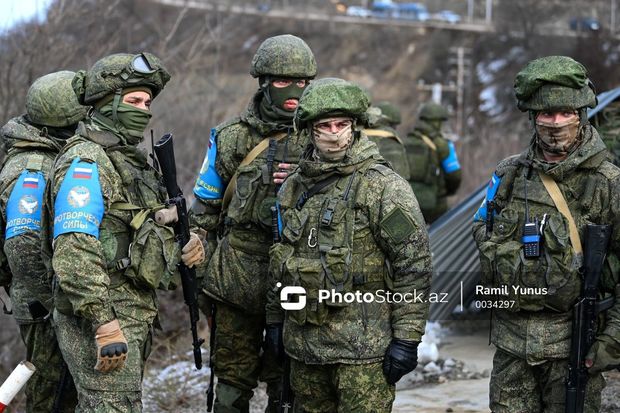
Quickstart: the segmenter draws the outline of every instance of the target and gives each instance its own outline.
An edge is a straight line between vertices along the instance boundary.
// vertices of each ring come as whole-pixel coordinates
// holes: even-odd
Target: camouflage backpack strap
[[[364,129],[364,133],[365,132],[367,136],[372,137],[384,138],[388,138],[396,140],[399,144],[403,145],[404,144],[401,138],[399,137],[395,134],[391,132],[379,129]],[[430,142],[434,145],[435,145],[432,141]]]
[[[431,150],[435,152],[437,151],[437,147],[435,143],[433,142],[431,138],[424,134],[421,134],[419,135],[422,140]]]
[[[258,157],[258,155],[268,148],[270,144],[270,141],[275,140],[276,142],[288,136],[287,132],[281,132],[269,137],[264,139],[257,144],[245,157],[239,165],[239,167],[244,166],[249,164]],[[236,182],[238,173],[235,172],[228,185],[224,193],[222,204],[222,210],[226,210],[232,198],[232,196],[236,188]]]
[[[553,179],[552,177],[538,170],[538,172],[544,186],[551,197],[556,207],[563,216],[567,219],[569,227],[569,235],[573,248],[577,254],[582,254],[583,250],[577,227],[574,218],[571,213],[565,198],[563,195],[561,190],[558,185]]]

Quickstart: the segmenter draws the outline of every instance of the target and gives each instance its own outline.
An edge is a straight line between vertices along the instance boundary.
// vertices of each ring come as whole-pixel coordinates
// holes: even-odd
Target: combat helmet
[[[422,105],[418,113],[418,118],[422,120],[429,121],[444,121],[448,119],[448,113],[447,109],[440,105],[436,103],[432,102],[428,102]]]
[[[530,61],[517,75],[515,79],[514,87],[518,108],[522,111],[551,111],[567,109],[579,110],[581,116],[585,116],[587,107],[594,108],[597,103],[594,86],[587,76],[587,71],[582,64],[567,56],[548,56]]]
[[[370,97],[362,88],[355,84],[338,78],[323,78],[313,82],[304,90],[295,113],[294,122],[297,130],[305,128],[314,120],[326,117],[327,115],[346,116],[350,116],[362,124],[367,121],[367,113],[370,103]]]
[[[382,117],[388,122],[392,125],[398,125],[402,122],[401,114],[400,110],[394,105],[387,101],[381,101],[383,102],[378,102],[375,106],[381,110]]]
[[[79,104],[71,84],[73,78],[75,73],[71,71],[60,71],[45,75],[37,79],[30,87],[27,93],[26,100],[26,105],[27,117],[29,121],[37,125],[59,128],[62,128],[76,124],[86,116],[87,108]]]
[[[316,76],[317,70],[316,60],[312,51],[305,41],[298,37],[288,34],[268,38],[259,46],[252,60],[250,74],[255,78],[266,76],[300,78],[312,79]]]
[[[72,85],[79,102],[83,104],[92,105],[106,96],[112,94],[121,94],[123,89],[144,86],[150,88],[153,99],[159,94],[171,77],[158,58],[152,54],[144,52],[137,54],[130,54],[120,53],[107,56],[99,60],[87,71],[78,71],[73,79]]]

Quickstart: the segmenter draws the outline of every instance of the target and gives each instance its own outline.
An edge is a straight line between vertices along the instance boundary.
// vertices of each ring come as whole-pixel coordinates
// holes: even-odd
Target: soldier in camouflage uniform
[[[367,94],[358,86],[340,79],[328,78],[314,81],[302,95],[295,119],[297,131],[310,133],[312,143],[304,153],[297,170],[286,179],[278,194],[279,210],[281,214],[281,242],[273,245],[270,266],[272,279],[267,308],[269,352],[282,356],[284,349],[291,359],[291,384],[295,397],[294,411],[300,412],[390,412],[394,398],[395,382],[417,366],[417,348],[424,330],[428,309],[428,302],[388,302],[380,300],[348,303],[335,299],[319,300],[319,289],[332,290],[341,294],[374,295],[378,289],[392,293],[416,293],[425,300],[428,295],[431,271],[431,258],[426,227],[415,197],[408,184],[390,168],[364,133],[362,128],[369,102]],[[279,298],[292,286],[304,288],[306,304],[303,309],[284,311]]]
[[[277,188],[291,163],[296,163],[307,141],[305,136],[292,133],[292,119],[298,100],[308,83],[316,74],[316,63],[312,51],[302,39],[291,35],[281,35],[266,39],[259,47],[252,61],[250,74],[259,80],[259,89],[243,114],[212,129],[208,152],[194,190],[196,201],[192,208],[194,222],[214,236],[219,230],[221,235],[206,272],[203,287],[207,295],[217,302],[214,366],[218,381],[215,404],[215,412],[246,412],[258,380],[266,382],[269,399],[268,411],[275,411],[275,401],[279,394],[282,368],[274,359],[261,352],[265,322],[265,303],[269,247],[272,242],[270,207],[274,206]],[[227,190],[223,191],[223,183],[227,183]]]
[[[401,123],[401,116],[399,110],[394,106],[388,102],[379,102],[375,106],[371,106],[368,111],[368,128],[365,129],[365,133],[370,141],[374,142],[378,147],[381,154],[391,165],[396,172],[407,181],[410,179],[410,169],[407,158],[407,153],[403,141],[398,135],[396,128]]]
[[[604,108],[596,115],[594,124],[600,134],[603,141],[607,147],[611,157],[611,161],[617,166],[620,166],[620,101],[614,101]]]
[[[430,224],[448,210],[447,197],[456,193],[461,181],[461,170],[454,144],[450,141],[444,138],[441,131],[442,125],[448,118],[448,112],[443,106],[430,102],[423,105],[418,114],[418,119],[413,131],[408,136],[405,143],[410,169],[410,183],[419,203],[426,222]]]
[[[6,273],[15,275],[9,281],[14,316],[20,328],[22,338],[27,350],[27,359],[38,368],[26,386],[27,412],[73,412],[77,403],[77,396],[73,382],[62,357],[55,335],[50,314],[52,307],[52,293],[41,254],[41,212],[46,181],[56,155],[69,137],[74,135],[78,122],[86,116],[86,108],[78,103],[71,85],[74,72],[62,71],[44,76],[36,80],[28,91],[26,102],[26,114],[10,120],[0,132],[8,150],[8,154],[0,175],[0,189],[1,227],[4,235],[1,241],[10,270]]]
[[[570,349],[572,310],[581,290],[582,242],[586,224],[614,224],[611,243],[600,285],[601,295],[620,296],[620,264],[618,253],[620,246],[620,228],[617,224],[620,212],[620,169],[606,160],[606,149],[597,132],[587,121],[587,108],[596,106],[596,98],[585,68],[573,59],[563,56],[550,56],[531,61],[516,75],[515,90],[519,109],[529,112],[534,134],[526,151],[499,162],[489,185],[486,198],[474,218],[473,232],[479,249],[482,269],[482,284],[487,287],[508,286],[508,295],[498,296],[513,306],[493,311],[491,338],[496,347],[490,386],[490,408],[494,413],[516,412],[564,412],[565,390]],[[598,331],[595,344],[587,356],[586,364],[590,373],[586,393],[585,412],[598,412],[604,380],[600,372],[620,362],[620,300],[605,315],[605,326]],[[543,241],[540,257],[525,257],[523,239],[525,222],[543,223],[542,232]],[[563,204],[571,213],[560,213]],[[487,234],[487,220],[492,226]],[[560,190],[553,188],[554,180]]]
[[[136,146],[143,140],[143,133],[151,117],[150,102],[159,94],[170,77],[158,58],[148,53],[134,54],[115,54],[102,58],[88,71],[79,71],[71,82],[79,103],[93,106],[88,119],[79,124],[76,135],[68,140],[56,159],[50,178],[49,192],[50,218],[49,227],[53,232],[54,314],[60,348],[74,379],[78,392],[78,412],[141,412],[141,383],[145,362],[151,349],[152,328],[157,312],[155,288],[167,288],[174,283],[179,256],[187,266],[197,265],[205,253],[197,234],[192,234],[189,242],[179,251],[172,228],[161,226],[153,220],[152,213],[162,207],[167,196],[158,172],[148,164],[146,154]]]

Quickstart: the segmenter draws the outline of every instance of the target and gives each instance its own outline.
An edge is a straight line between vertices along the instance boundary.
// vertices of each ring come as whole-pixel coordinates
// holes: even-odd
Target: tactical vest
[[[434,210],[437,206],[438,198],[445,195],[445,186],[438,147],[431,138],[417,132],[412,133],[405,142],[410,170],[410,183],[421,208],[423,212]]]
[[[503,173],[494,201],[497,206],[490,237],[479,244],[482,272],[482,283],[488,287],[505,288],[505,292],[496,297],[501,300],[514,300],[514,306],[507,311],[540,311],[565,312],[571,309],[580,293],[581,287],[580,270],[583,256],[576,253],[570,241],[568,220],[559,212],[535,169],[527,167],[515,158]],[[597,210],[590,205],[596,193],[605,193],[609,181],[616,173],[610,163],[603,162],[596,171],[588,173],[574,173],[559,184],[581,236],[587,223],[601,223],[603,211]],[[526,192],[530,223],[538,219],[539,226],[544,217],[545,223],[542,234],[543,240],[541,254],[539,258],[525,258],[523,244],[523,231],[526,218]]]
[[[267,149],[258,154],[249,164],[238,166],[236,173],[236,184],[227,209],[223,211],[225,215],[224,224],[230,243],[235,248],[253,254],[268,255],[268,247],[271,243],[271,207],[275,205],[277,188],[273,181],[273,173],[278,170],[278,164],[282,162],[291,163],[297,163],[306,143],[304,138],[291,133],[284,135],[280,132],[276,132],[269,136],[263,137],[250,127],[251,133],[247,140],[241,139],[237,145],[237,158],[242,159],[246,156],[250,149],[265,138],[269,138]],[[256,242],[248,242],[249,238]],[[249,141],[253,144],[248,145]]]
[[[338,176],[336,181],[330,184],[327,190],[308,197],[312,190],[298,187],[286,199],[294,202],[283,201],[280,207],[282,214],[282,242],[273,246],[272,251],[273,270],[277,279],[281,279],[284,286],[302,286],[306,291],[307,304],[304,309],[288,312],[289,319],[301,326],[305,324],[323,325],[333,312],[345,307],[354,307],[360,305],[330,300],[319,302],[319,289],[333,290],[342,294],[358,291],[374,291],[384,287],[387,280],[386,257],[378,246],[372,234],[368,217],[363,205],[358,204],[356,197],[360,183],[368,169],[360,169],[347,176]],[[375,165],[370,168],[388,168],[382,165]]]

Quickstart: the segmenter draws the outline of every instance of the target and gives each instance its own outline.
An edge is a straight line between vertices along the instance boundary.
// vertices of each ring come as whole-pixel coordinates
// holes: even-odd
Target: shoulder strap
[[[420,136],[423,142],[432,150],[436,152],[437,151],[437,147],[435,143],[432,140],[432,139],[427,136],[423,134],[420,134]]]
[[[281,132],[275,135],[264,139],[257,144],[246,156],[241,162],[238,167],[244,166],[249,164],[256,159],[258,155],[264,151],[269,145],[269,141],[272,139],[278,141],[282,139],[287,136],[287,132]],[[236,171],[228,184],[224,193],[222,204],[222,210],[225,210],[230,202],[233,193],[236,187],[236,182],[238,173]]]
[[[303,192],[299,197],[295,205],[295,209],[301,210],[305,204],[310,198],[318,193],[323,189],[340,179],[341,175],[337,174],[334,174],[324,179],[319,181],[314,185],[306,191]]]
[[[395,134],[391,132],[379,129],[364,129],[364,133],[370,137],[389,138],[396,140],[398,142],[399,142],[402,146],[403,142],[400,137],[399,137]]]
[[[572,246],[577,254],[582,254],[583,251],[581,242],[576,224],[565,199],[559,187],[552,177],[540,171],[538,172],[543,184],[551,197],[555,205],[563,216],[568,220],[569,228],[569,233]]]

